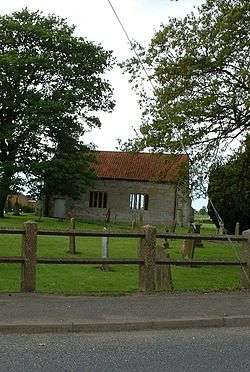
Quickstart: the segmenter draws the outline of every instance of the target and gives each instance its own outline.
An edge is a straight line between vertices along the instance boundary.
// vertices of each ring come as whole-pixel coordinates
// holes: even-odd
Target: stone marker
[[[102,258],[109,258],[109,237],[102,237]],[[100,268],[104,271],[108,271],[110,270],[110,266],[109,265],[104,263],[105,264],[102,264]],[[104,228],[104,231],[107,231],[107,228]]]

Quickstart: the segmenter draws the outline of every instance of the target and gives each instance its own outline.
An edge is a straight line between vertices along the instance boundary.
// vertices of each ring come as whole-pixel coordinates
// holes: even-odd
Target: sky
[[[21,9],[27,7],[32,10],[39,10],[44,12],[45,14],[52,13],[62,17],[67,18],[68,22],[76,25],[76,34],[85,37],[89,40],[101,44],[105,48],[111,50],[118,61],[122,61],[131,56],[132,52],[130,51],[129,44],[107,0],[4,0],[0,0],[0,6],[1,14],[10,13]],[[93,130],[85,135],[85,141],[94,143],[99,150],[115,150],[118,145],[117,139],[124,141],[135,136],[135,130],[140,124],[141,115],[135,93],[132,90],[128,80],[129,78],[125,73],[124,75],[118,66],[111,72],[109,72],[108,77],[114,90],[114,98],[116,102],[116,107],[112,113],[98,113],[102,123],[102,128]],[[161,23],[167,23],[169,16],[182,17],[204,1],[200,0],[181,0],[177,1],[165,0],[111,0],[112,3],[131,38],[145,45],[149,42],[156,30],[158,30]],[[206,200],[202,199],[193,203],[194,207],[199,209],[206,204]]]

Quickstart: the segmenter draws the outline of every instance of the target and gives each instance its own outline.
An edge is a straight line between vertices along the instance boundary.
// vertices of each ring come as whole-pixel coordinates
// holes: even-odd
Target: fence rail
[[[245,231],[242,236],[236,235],[218,235],[212,236],[208,235],[192,234],[158,233],[154,227],[150,226],[146,226],[139,232],[86,231],[70,230],[37,230],[37,225],[33,222],[29,221],[24,224],[24,229],[18,229],[0,228],[0,234],[13,234],[22,235],[22,256],[0,257],[0,263],[18,263],[22,265],[21,276],[21,291],[26,292],[31,292],[35,291],[36,285],[36,264],[66,264],[89,265],[95,264],[106,265],[112,264],[127,265],[139,265],[139,289],[145,291],[154,291],[160,288],[169,288],[169,281],[172,273],[166,271],[171,265],[182,266],[239,266],[244,267],[245,276],[242,281],[245,287],[250,288],[250,230]],[[124,238],[135,238],[140,239],[140,243],[138,251],[138,258],[65,258],[37,257],[37,235],[55,236],[78,237],[101,237]],[[168,239],[194,240],[219,241],[232,241],[241,242],[243,247],[243,259],[236,261],[217,261],[195,260],[174,260],[169,257],[163,257],[156,243],[156,239],[164,239],[166,243]]]
[[[70,230],[37,230],[37,235],[54,236],[63,236],[70,237],[68,236],[83,237],[111,237],[118,238],[141,238],[145,237],[145,232],[126,232],[118,231],[114,232],[108,231],[90,231],[74,230],[68,229]],[[156,233],[156,238],[161,239],[172,239],[181,240],[185,239],[190,240],[218,241],[227,241],[229,240],[239,242],[243,242],[248,240],[248,238],[244,236],[232,235],[215,235],[187,234],[165,233]],[[0,228],[0,234],[12,234],[23,235],[25,231],[24,229],[18,229]]]
[[[124,258],[120,259],[112,258],[108,259],[100,258],[58,258],[44,257],[40,257],[36,259],[36,263],[43,264],[73,264],[82,265],[103,264],[136,265],[140,265],[144,264],[144,259],[138,259]],[[188,261],[186,260],[156,260],[155,263],[157,265],[164,265],[187,266],[247,266],[247,261],[219,261],[197,260]],[[7,257],[0,257],[0,263],[23,263],[25,260],[25,258],[21,256],[13,257],[5,256]]]

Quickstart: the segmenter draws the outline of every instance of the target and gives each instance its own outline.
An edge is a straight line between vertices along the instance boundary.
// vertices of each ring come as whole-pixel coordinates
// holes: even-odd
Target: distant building
[[[185,155],[174,156],[170,155],[162,155],[147,153],[134,153],[107,151],[100,151],[96,153],[97,162],[94,166],[97,177],[94,187],[85,192],[79,200],[73,200],[63,196],[51,196],[50,203],[49,213],[51,217],[65,218],[73,215],[88,220],[104,220],[110,215],[111,221],[124,222],[130,222],[138,218],[139,214],[143,219],[143,223],[171,225],[175,222],[179,225],[188,225],[193,218],[193,211],[191,207],[191,201],[189,197],[184,197],[181,190],[177,186],[179,178],[184,175],[184,168],[188,168],[188,157]],[[188,183],[188,174],[184,182]]]
[[[23,207],[27,207],[30,208],[31,211],[35,211],[36,205],[36,201],[31,197],[27,195],[21,193],[19,194],[14,194],[8,195],[6,203],[5,210],[8,211],[15,210],[17,206],[18,205],[20,209],[23,209]]]

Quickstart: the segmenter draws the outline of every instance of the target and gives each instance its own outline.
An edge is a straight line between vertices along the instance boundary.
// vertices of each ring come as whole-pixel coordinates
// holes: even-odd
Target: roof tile
[[[120,152],[110,151],[96,151],[96,162],[94,166],[95,171],[98,178],[107,179],[132,180],[141,181],[166,182],[175,182],[182,171],[184,165],[188,163],[188,157],[185,155],[169,155],[163,154],[141,153]]]

